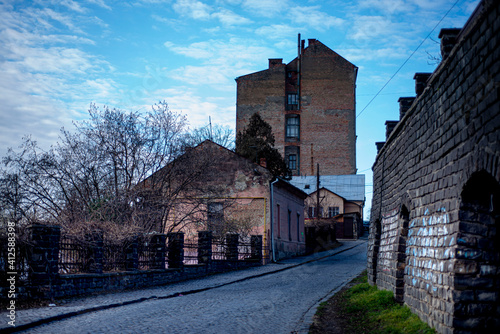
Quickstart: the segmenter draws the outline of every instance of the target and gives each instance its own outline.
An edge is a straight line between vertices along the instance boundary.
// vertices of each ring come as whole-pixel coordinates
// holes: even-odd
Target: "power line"
[[[434,27],[426,37],[417,47],[403,63],[389,79],[375,95],[361,111],[356,117],[357,118],[361,115],[372,102],[382,91],[397,74],[406,64],[417,51],[430,36],[439,25],[446,17],[456,5],[460,0],[457,0]]]

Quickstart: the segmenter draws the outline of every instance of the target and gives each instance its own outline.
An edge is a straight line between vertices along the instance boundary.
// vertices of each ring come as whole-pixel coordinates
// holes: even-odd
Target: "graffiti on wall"
[[[437,285],[443,285],[447,279],[446,272],[451,272],[450,268],[453,264],[452,260],[455,256],[454,250],[451,246],[457,245],[455,238],[450,232],[450,218],[444,207],[432,214],[426,209],[423,217],[414,218],[411,222],[409,227],[406,251],[407,259],[407,265],[405,269],[405,274],[411,276],[410,284],[414,286],[420,285],[423,280],[427,291],[437,291]]]
[[[393,252],[397,251],[398,245],[398,216],[399,210],[393,210],[384,215],[383,214],[381,225],[382,226],[379,256],[379,266],[382,271],[390,271],[392,261],[394,257]]]

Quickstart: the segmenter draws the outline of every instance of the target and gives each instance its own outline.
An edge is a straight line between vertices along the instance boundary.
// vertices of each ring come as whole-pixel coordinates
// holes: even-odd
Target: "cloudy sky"
[[[303,39],[316,38],[360,68],[357,84],[357,165],[359,173],[366,174],[367,210],[371,205],[371,168],[376,154],[375,141],[385,141],[385,120],[398,120],[399,114],[398,97],[414,95],[413,73],[418,72],[432,72],[436,66],[435,58],[439,56],[438,34],[441,28],[463,27],[479,0],[362,0],[350,1],[328,0],[140,0],[132,1],[110,0],[63,0],[13,1],[0,1],[0,156],[4,156],[8,147],[17,148],[24,135],[31,135],[45,149],[56,141],[61,127],[72,129],[71,121],[86,119],[89,103],[131,110],[146,110],[157,101],[166,100],[172,110],[186,113],[191,127],[206,125],[210,115],[213,123],[235,126],[236,77],[268,68],[268,58],[282,58],[288,63],[296,57],[297,34],[301,33]],[[423,41],[423,43],[399,72],[400,67]],[[369,104],[375,94],[386,84],[381,93]]]

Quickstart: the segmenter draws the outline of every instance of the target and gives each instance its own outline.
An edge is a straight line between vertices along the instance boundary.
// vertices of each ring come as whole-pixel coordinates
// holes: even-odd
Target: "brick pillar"
[[[263,240],[262,235],[252,235],[251,238],[251,258],[260,261],[262,261],[262,256]]]
[[[415,91],[417,96],[420,96],[426,87],[427,85],[427,81],[430,77],[433,74],[431,73],[425,73],[417,72],[419,73],[415,73],[414,77],[415,83]]]
[[[103,273],[103,235],[102,231],[94,231],[84,236],[87,243],[86,255],[85,272],[94,273]]]
[[[226,242],[227,246],[226,253],[226,259],[229,261],[237,261],[238,259],[238,252],[239,238],[239,234],[227,234],[226,237]]]
[[[151,240],[152,257],[152,269],[165,269],[166,244],[166,236],[164,235],[154,235]]]
[[[207,264],[211,262],[212,258],[212,242],[213,238],[212,233],[211,231],[199,231],[198,234],[198,263],[201,264]]]
[[[183,268],[184,252],[184,233],[179,232],[177,233],[168,233],[167,238],[168,236],[168,264],[169,268]]]
[[[32,256],[28,259],[31,272],[30,278],[31,280],[31,284],[35,290],[34,293],[37,297],[48,298],[53,298],[53,291],[52,287],[58,274],[59,245],[60,239],[60,227],[56,226],[50,226],[38,224],[34,224],[31,228],[31,240],[33,245],[32,252]]]
[[[130,244],[126,247],[125,252],[125,269],[128,271],[133,271],[138,270],[139,259],[138,248],[138,237],[134,237]]]

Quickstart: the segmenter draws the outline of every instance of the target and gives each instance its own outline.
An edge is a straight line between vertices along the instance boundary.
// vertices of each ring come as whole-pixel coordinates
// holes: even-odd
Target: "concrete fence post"
[[[251,238],[251,258],[259,261],[263,261],[262,260],[263,240],[262,235],[252,235]]]
[[[34,291],[34,295],[37,297],[53,299],[54,295],[53,286],[57,277],[58,273],[59,247],[60,239],[60,227],[56,226],[50,226],[39,224],[35,224],[31,226],[31,240],[33,245],[32,252],[32,256],[28,259],[31,272],[30,278]]]
[[[138,241],[139,243],[138,237],[134,237],[130,243],[125,249],[125,269],[128,271],[134,271],[138,270],[139,262],[138,245]]]
[[[208,264],[211,262],[212,258],[212,244],[213,236],[211,231],[199,231],[198,234],[198,263],[201,264]]]
[[[152,260],[152,266],[151,264],[152,269],[165,269],[166,246],[166,236],[164,235],[154,235],[151,240]]]
[[[174,233],[172,232],[167,234],[168,240],[168,268],[182,268],[184,259],[184,233],[180,232]]]
[[[93,231],[93,232],[85,235],[85,239],[87,243],[86,252],[85,272],[92,273],[103,273],[103,231]]]
[[[226,259],[229,261],[237,261],[238,259],[238,254],[239,238],[239,234],[227,234],[226,237],[226,247],[227,245],[226,254]]]

